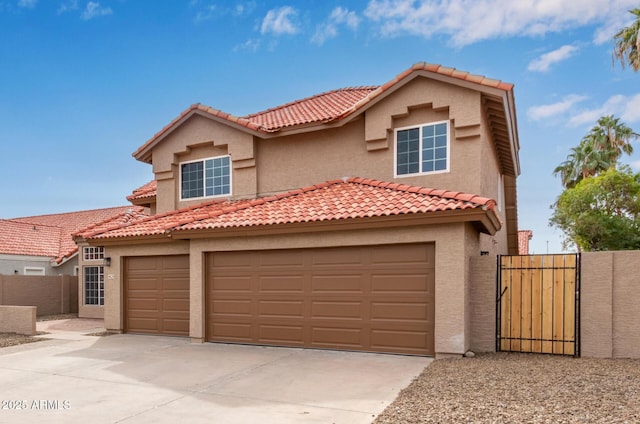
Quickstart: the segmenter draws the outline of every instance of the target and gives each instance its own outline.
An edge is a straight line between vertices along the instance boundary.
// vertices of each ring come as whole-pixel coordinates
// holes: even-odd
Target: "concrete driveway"
[[[105,337],[87,336],[80,330],[52,330],[55,324],[49,324],[52,340],[0,349],[0,422],[77,423],[177,423],[370,423],[432,359],[422,357],[220,344],[192,344],[187,338],[129,335],[114,335]]]

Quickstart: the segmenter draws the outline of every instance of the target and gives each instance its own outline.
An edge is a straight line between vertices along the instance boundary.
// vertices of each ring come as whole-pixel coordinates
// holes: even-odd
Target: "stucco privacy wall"
[[[104,268],[105,280],[105,295],[104,318],[105,328],[109,330],[122,331],[124,327],[124,295],[123,291],[124,273],[124,257],[143,256],[176,255],[189,254],[189,243],[185,241],[162,242],[156,241],[156,244],[147,244],[116,246],[109,246],[105,247],[105,256],[111,257],[111,265]]]
[[[464,303],[465,289],[468,269],[463,264],[465,255],[474,250],[473,243],[465,248],[465,240],[469,239],[468,232],[472,231],[468,225],[463,223],[433,226],[341,231],[272,235],[268,237],[235,237],[215,239],[191,239],[190,257],[191,265],[191,307],[190,334],[193,340],[202,341],[205,337],[205,294],[204,257],[206,252],[276,249],[304,248],[432,242],[436,245],[435,312],[435,346],[436,356],[459,355],[465,353],[467,332]]]
[[[471,319],[470,330],[470,342],[469,349],[475,352],[491,352],[495,351],[496,336],[496,288],[497,262],[495,254],[488,256],[471,256],[469,262],[470,269],[469,296],[469,300],[468,305]]]
[[[640,263],[640,251],[617,251],[613,252],[582,253],[581,282],[581,348],[582,356],[589,357],[620,358],[640,358],[640,332],[638,328],[640,321],[640,276],[638,272],[638,263]]]
[[[31,306],[36,306],[38,315],[47,315],[65,313],[74,313],[78,311],[78,277],[66,275],[56,276],[23,276],[19,275],[5,276],[0,275],[0,305]]]
[[[35,335],[36,331],[36,306],[0,306],[0,333],[6,332],[27,335]]]
[[[619,358],[640,358],[640,334],[638,327],[640,320],[640,277],[637,272],[637,265],[640,261],[640,251],[618,251],[614,252],[590,252],[581,254],[581,287],[580,291],[581,313],[581,356],[586,357]],[[491,256],[484,257],[471,257],[470,283],[471,311],[471,349],[478,352],[495,351],[495,333],[496,281],[497,271],[496,258]]]

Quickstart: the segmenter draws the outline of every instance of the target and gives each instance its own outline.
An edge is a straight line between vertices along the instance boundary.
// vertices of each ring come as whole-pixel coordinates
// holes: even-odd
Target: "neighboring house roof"
[[[149,203],[149,200],[156,197],[157,187],[157,180],[153,180],[134,190],[131,195],[127,196],[127,200],[135,204],[145,204]]]
[[[529,242],[533,236],[533,232],[530,230],[518,230],[518,249],[519,255],[529,255]]]
[[[505,172],[515,176],[520,172],[517,153],[519,146],[512,84],[435,64],[417,63],[383,85],[339,89],[323,93],[260,112],[240,117],[200,104],[194,104],[184,111],[133,153],[134,158],[151,164],[151,151],[154,146],[194,114],[199,114],[262,137],[267,137],[286,130],[305,129],[313,130],[316,126],[332,123],[345,123],[382,99],[416,77],[423,76],[487,93],[485,106],[494,136],[500,148],[498,153],[502,160]]]
[[[112,222],[122,218],[130,211],[140,212],[144,208],[128,206],[117,207],[91,210],[7,219],[0,219],[0,253],[25,256],[40,256],[52,258],[58,265],[78,252],[78,248],[73,239],[73,234],[89,226],[95,226],[106,221]]]
[[[501,224],[495,210],[494,200],[470,194],[446,191],[359,178],[331,181],[268,197],[249,200],[211,202],[145,218],[138,222],[124,225],[112,230],[87,232],[83,236],[88,239],[100,240],[139,237],[165,236],[181,232],[249,227],[254,228],[288,224],[344,220],[406,215],[420,215],[451,212],[479,211],[488,217],[489,223],[481,230],[488,232],[497,230]]]

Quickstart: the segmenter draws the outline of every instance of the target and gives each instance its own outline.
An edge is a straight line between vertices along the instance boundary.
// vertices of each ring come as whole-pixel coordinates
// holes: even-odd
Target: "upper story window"
[[[396,140],[395,144],[396,158],[396,176],[410,175],[448,171],[449,167],[449,123],[444,121],[412,127],[397,129],[395,133]]]
[[[202,160],[182,163],[180,166],[181,174],[181,199],[191,199],[229,195],[231,192],[230,156],[222,156]]]
[[[100,260],[104,259],[104,247],[84,247],[83,250],[83,259],[86,260]]]

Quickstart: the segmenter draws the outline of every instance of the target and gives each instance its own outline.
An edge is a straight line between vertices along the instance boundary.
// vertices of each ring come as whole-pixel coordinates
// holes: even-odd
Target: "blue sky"
[[[638,0],[440,0],[284,1],[0,0],[0,217],[5,218],[123,205],[130,191],[153,178],[150,166],[137,162],[130,154],[191,104],[199,102],[240,116],[335,88],[384,83],[417,62],[435,63],[514,83],[521,150],[522,174],[518,180],[519,228],[533,230],[532,250],[537,253],[561,251],[561,234],[548,226],[550,206],[561,191],[560,181],[551,173],[602,115],[613,113],[640,133],[640,74],[612,64],[612,35],[633,18],[626,10],[639,6]],[[640,170],[640,146],[635,146],[638,153],[623,160]]]

